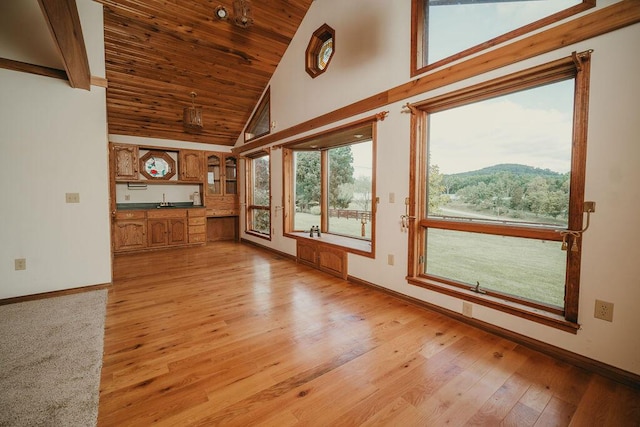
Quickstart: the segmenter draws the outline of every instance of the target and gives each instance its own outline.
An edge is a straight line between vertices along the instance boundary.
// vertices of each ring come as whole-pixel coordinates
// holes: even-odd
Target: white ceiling
[[[65,69],[53,40],[37,0],[0,0],[0,57],[17,61],[54,68],[59,69]]]

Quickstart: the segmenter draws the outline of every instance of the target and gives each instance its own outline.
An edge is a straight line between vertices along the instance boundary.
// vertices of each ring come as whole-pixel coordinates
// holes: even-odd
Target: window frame
[[[558,81],[575,79],[571,168],[568,230],[582,230],[586,165],[587,123],[591,50],[587,51],[518,72],[410,105],[411,114],[411,171],[409,217],[409,255],[407,281],[411,284],[470,301],[574,333],[578,330],[578,311],[581,247],[582,239],[578,239],[578,252],[567,251],[567,256],[564,306],[562,310],[553,309],[542,304],[524,304],[522,300],[515,301],[499,293],[489,291],[484,295],[469,290],[469,286],[451,280],[429,275],[422,271],[425,252],[425,234],[429,228],[442,229],[558,241],[562,242],[562,236],[555,229],[534,227],[520,224],[499,225],[490,223],[462,221],[453,219],[428,218],[427,213],[428,142],[427,137],[428,118],[429,114]]]
[[[332,59],[335,55],[336,42],[335,35],[335,30],[325,23],[314,32],[311,37],[305,52],[305,70],[313,79],[324,73],[328,68]],[[332,51],[323,69],[319,64],[319,57],[323,46],[328,40],[332,40]]]
[[[271,240],[272,232],[273,228],[271,210],[271,200],[272,196],[271,181],[271,155],[270,150],[263,150],[244,156],[245,172],[245,204],[246,208],[245,215],[245,233],[256,236],[267,240]],[[267,157],[269,164],[269,205],[259,205],[254,203],[254,175],[254,170],[253,161]],[[261,232],[253,229],[253,223],[254,213],[260,211],[267,211],[269,215],[269,233],[267,234]]]
[[[581,3],[560,11],[488,40],[479,42],[478,44],[473,46],[430,64],[426,63],[425,54],[425,39],[424,32],[427,27],[426,20],[428,19],[425,10],[425,4],[430,0],[411,0],[411,49],[410,72],[411,77],[418,75],[490,48],[534,31],[594,7],[596,4],[596,0],[582,0]]]
[[[262,98],[259,102],[243,133],[244,142],[246,143],[266,135],[270,134],[271,130],[270,98],[270,87],[268,87],[265,92]],[[267,131],[259,134],[254,133],[264,114],[267,114]],[[249,137],[248,135],[254,135]]]
[[[283,212],[283,228],[285,236],[295,238],[309,238],[309,231],[294,230],[295,194],[295,178],[294,151],[302,151],[306,149],[315,149],[322,150],[321,157],[321,199],[322,210],[320,226],[324,242],[343,249],[349,252],[369,257],[375,257],[377,196],[376,195],[376,184],[377,150],[376,146],[377,132],[376,122],[385,118],[388,112],[384,112],[363,119],[280,145],[283,150]],[[371,204],[371,239],[364,239],[327,232],[328,226],[328,210],[327,206],[328,194],[328,179],[327,175],[328,149],[357,144],[369,139],[357,140],[346,143],[336,142],[335,136],[342,133],[348,133],[365,126],[371,126],[372,161]]]

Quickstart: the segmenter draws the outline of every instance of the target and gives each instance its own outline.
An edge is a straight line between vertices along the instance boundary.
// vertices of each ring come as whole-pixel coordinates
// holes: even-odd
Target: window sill
[[[480,294],[470,291],[466,291],[456,287],[416,277],[407,277],[407,283],[464,300],[468,301],[535,322],[571,333],[576,334],[580,328],[579,324],[567,321],[562,316],[522,305],[513,302],[490,296]]]
[[[308,232],[293,232],[289,233],[285,233],[284,236],[300,240],[307,240],[316,242],[344,250],[348,252],[372,258],[375,258],[372,242],[368,241],[330,234],[325,233],[320,236],[322,237],[310,237]]]
[[[247,230],[246,229],[245,234],[253,236],[266,240],[271,240],[271,236],[269,235],[253,231]]]

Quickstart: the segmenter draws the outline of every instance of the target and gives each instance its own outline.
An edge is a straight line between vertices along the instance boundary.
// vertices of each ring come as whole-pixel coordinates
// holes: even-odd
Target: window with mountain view
[[[550,24],[594,6],[596,0],[434,0],[412,0],[412,48],[413,54],[412,75],[485,49]]]
[[[416,184],[419,192],[413,200],[423,200],[418,213],[419,226],[412,238],[419,239],[415,275],[454,289],[459,288],[474,296],[473,301],[484,298],[517,303],[554,314],[562,314],[571,322],[577,322],[577,286],[579,279],[580,238],[569,241],[563,231],[581,229],[584,196],[585,122],[586,107],[586,74],[577,69],[572,57],[420,103],[415,132],[424,136],[415,152],[422,153],[417,165],[424,170],[425,181]],[[585,65],[590,55],[586,54],[576,59]]]

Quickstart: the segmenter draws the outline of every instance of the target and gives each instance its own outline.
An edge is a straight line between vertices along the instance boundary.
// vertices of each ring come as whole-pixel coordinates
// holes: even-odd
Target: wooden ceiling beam
[[[91,75],[79,17],[77,7],[75,0],[38,0],[45,19],[47,23],[63,62],[66,73],[71,87],[90,90],[91,82]]]

